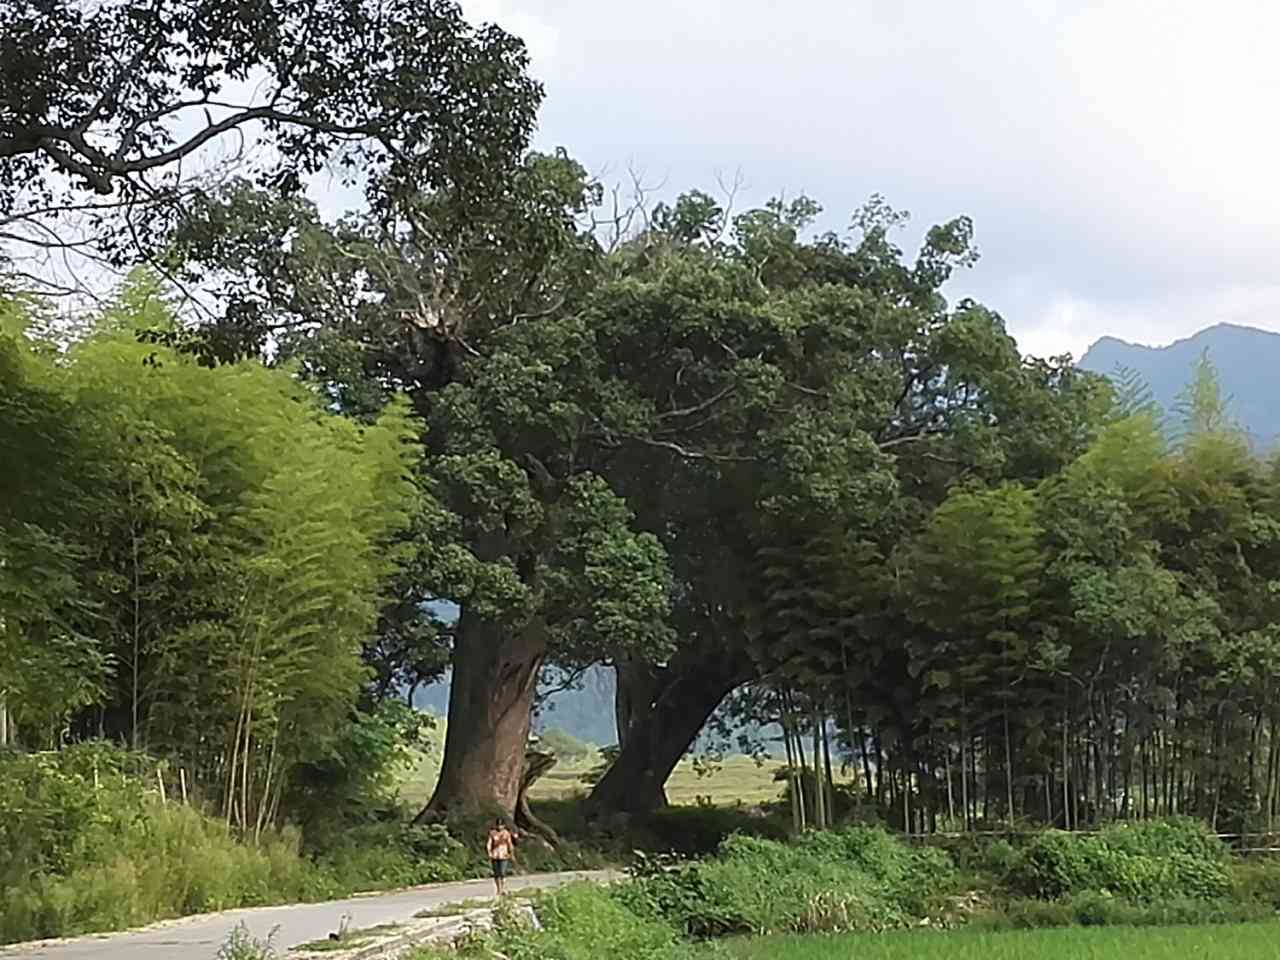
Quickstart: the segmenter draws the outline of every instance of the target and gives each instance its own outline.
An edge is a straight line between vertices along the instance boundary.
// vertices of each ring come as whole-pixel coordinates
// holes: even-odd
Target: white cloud
[[[1099,334],[1166,342],[1221,319],[1273,327],[1280,318],[1274,284],[1280,197],[1272,182],[1280,153],[1280,127],[1272,119],[1280,88],[1273,52],[1280,47],[1280,5],[1247,0],[1006,0],[962,5],[944,0],[810,0],[786,10],[770,0],[651,0],[646,5],[568,0],[483,0],[493,17],[518,33],[528,21],[536,71],[548,85],[541,143],[567,146],[594,170],[637,165],[676,188],[713,185],[715,171],[742,168],[751,187],[743,202],[806,190],[831,210],[827,226],[838,226],[873,191],[914,212],[916,226],[968,212],[976,223],[984,260],[959,286],[1001,311],[1034,352],[1080,351]]]
[[[551,68],[556,56],[560,31],[545,18],[531,13],[528,4],[522,4],[509,0],[462,0],[461,5],[464,15],[473,24],[495,23],[508,32],[520,37],[527,46],[535,72],[540,73]]]
[[[1164,346],[1218,323],[1229,323],[1280,332],[1280,283],[1266,286],[1243,286],[1209,290],[1186,298],[1173,296],[1144,298],[1128,303],[1090,300],[1065,292],[1053,296],[1044,307],[1029,310],[1023,319],[1010,323],[1010,330],[1025,353],[1046,357],[1068,351],[1078,359],[1093,342],[1107,335],[1150,346]]]

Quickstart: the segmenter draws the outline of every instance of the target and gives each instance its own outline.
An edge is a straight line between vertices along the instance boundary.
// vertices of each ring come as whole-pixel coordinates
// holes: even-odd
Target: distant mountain
[[[1151,388],[1155,400],[1172,416],[1180,393],[1189,381],[1193,365],[1205,350],[1218,372],[1224,394],[1230,401],[1230,413],[1260,449],[1276,448],[1280,435],[1280,334],[1232,324],[1220,324],[1164,347],[1153,347],[1131,343],[1112,337],[1104,337],[1090,347],[1078,364],[1082,369],[1106,375],[1114,375],[1118,368],[1125,367],[1137,372]]]
[[[584,741],[599,746],[606,746],[618,742],[614,704],[615,676],[611,668],[594,667],[589,669],[575,688],[551,693],[534,723],[535,732],[559,728]],[[447,715],[449,695],[448,676],[442,682],[420,689],[415,696],[415,706],[441,716]]]

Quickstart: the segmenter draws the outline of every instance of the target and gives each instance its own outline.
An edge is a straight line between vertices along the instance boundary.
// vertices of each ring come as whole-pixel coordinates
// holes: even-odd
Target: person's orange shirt
[[[488,842],[488,851],[490,860],[512,860],[512,852],[513,838],[511,832],[505,830],[490,831]]]

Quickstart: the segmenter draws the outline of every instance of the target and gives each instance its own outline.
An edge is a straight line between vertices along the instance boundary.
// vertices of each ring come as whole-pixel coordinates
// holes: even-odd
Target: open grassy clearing
[[[740,804],[748,806],[778,800],[783,784],[772,779],[780,763],[769,759],[762,766],[747,756],[733,756],[727,758],[710,772],[700,774],[691,760],[682,761],[667,783],[668,798],[674,804],[693,804],[701,802],[727,806]],[[580,758],[562,758],[532,789],[531,798],[537,800],[560,800],[585,795],[590,789],[581,777],[604,763],[597,751]],[[431,744],[427,750],[416,752],[412,767],[404,773],[400,789],[401,798],[410,807],[425,803],[429,798],[439,773],[444,722],[440,721],[431,734]]]
[[[707,803],[719,806],[749,806],[775,801],[781,796],[783,784],[773,779],[782,761],[771,759],[761,764],[747,756],[731,756],[709,769],[699,770],[692,760],[686,759],[679,764],[666,784],[669,801],[680,806]],[[440,717],[429,732],[423,749],[414,752],[412,764],[403,772],[400,788],[401,799],[410,807],[424,804],[429,798],[439,774],[446,721]],[[583,776],[601,767],[604,761],[597,750],[581,757],[561,757],[558,762],[532,789],[531,797],[536,800],[561,800],[584,796],[590,789]],[[845,782],[849,779],[837,771],[836,782]]]
[[[1098,958],[1133,960],[1258,960],[1280,958],[1280,921],[1254,924],[1159,928],[1080,928],[992,933],[961,931],[937,933],[899,932],[877,935],[778,937],[737,941],[723,945],[712,954],[747,960],[891,960],[1023,960],[1084,960]]]
[[[694,804],[700,801],[720,805],[751,805],[778,800],[783,785],[772,778],[779,765],[776,761],[766,761],[762,766],[747,756],[733,756],[727,758],[711,772],[700,775],[690,760],[682,761],[667,782],[668,799],[674,804]],[[562,760],[534,785],[530,796],[535,799],[565,799],[584,794],[590,789],[582,780],[582,776],[603,762],[597,754],[587,758],[572,760]]]
[[[718,806],[749,806],[776,801],[781,796],[784,784],[773,777],[784,764],[780,759],[767,759],[762,764],[747,756],[738,755],[725,758],[722,762],[700,770],[691,758],[681,761],[666,784],[669,802],[678,805],[708,803]],[[424,805],[431,794],[439,774],[447,721],[436,717],[421,749],[413,751],[411,764],[401,775],[400,796],[407,807]],[[560,757],[556,765],[531,790],[533,800],[562,800],[585,796],[591,787],[583,779],[584,775],[601,768],[604,761],[598,750],[579,757]],[[848,783],[854,778],[836,770],[836,783]]]

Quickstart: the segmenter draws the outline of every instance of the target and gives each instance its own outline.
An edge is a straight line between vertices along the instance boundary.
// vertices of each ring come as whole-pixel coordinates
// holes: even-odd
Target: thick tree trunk
[[[750,662],[744,654],[722,650],[705,651],[677,658],[656,673],[646,701],[635,696],[646,689],[643,677],[638,678],[627,666],[619,664],[619,690],[626,689],[630,698],[625,717],[620,709],[619,755],[587,799],[588,809],[594,812],[647,813],[666,805],[664,784],[717,707],[728,694],[751,677]]]
[[[470,617],[464,609],[459,622],[454,651],[446,736],[440,777],[431,800],[414,821],[418,823],[455,814],[514,815],[519,797],[537,680],[545,652],[545,632],[538,623],[515,634],[502,626]]]
[[[663,679],[664,670],[642,660],[620,659],[615,664],[616,683],[615,688],[615,716],[619,749],[625,749],[630,731],[633,723],[646,722]]]
[[[534,783],[556,765],[557,757],[553,754],[528,750],[525,757],[525,763],[514,815],[516,826],[521,830],[538,836],[553,848],[559,846],[560,838],[554,829],[536,817],[529,807],[528,792]]]

